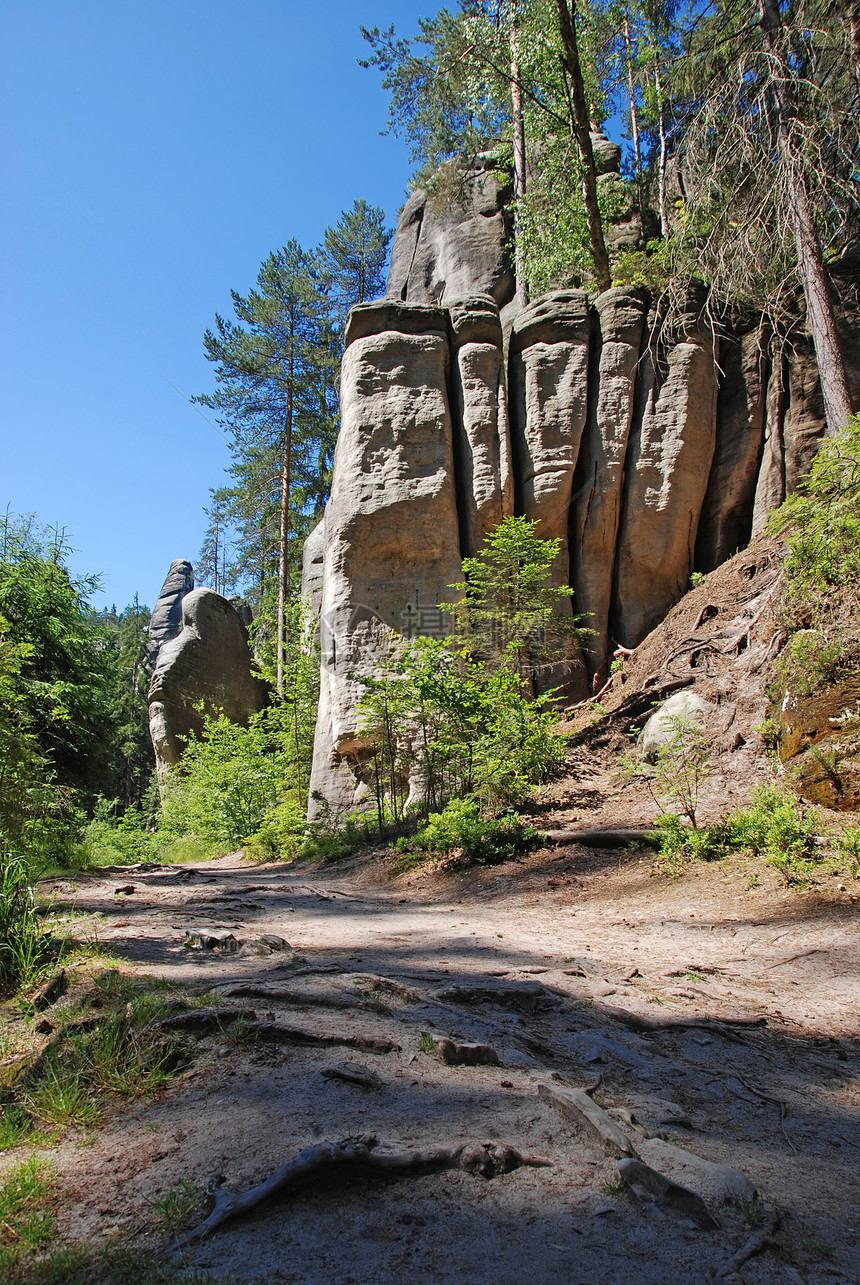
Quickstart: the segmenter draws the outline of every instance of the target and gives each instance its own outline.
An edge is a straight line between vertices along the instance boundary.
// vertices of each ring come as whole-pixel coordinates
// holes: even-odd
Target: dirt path
[[[70,1139],[56,1153],[64,1179],[63,1236],[99,1240],[116,1228],[160,1252],[146,1204],[183,1180],[201,1186],[218,1173],[236,1190],[255,1184],[313,1142],[372,1132],[396,1149],[497,1139],[550,1160],[552,1168],[524,1168],[489,1181],[459,1172],[390,1180],[348,1181],[268,1205],[193,1248],[190,1262],[238,1282],[411,1282],[684,1282],[712,1281],[753,1230],[756,1203],[723,1203],[716,1175],[672,1148],[737,1169],[782,1217],[775,1245],[739,1269],[745,1283],[860,1281],[857,1198],[860,1151],[860,964],[857,905],[846,893],[789,893],[767,874],[755,887],[742,865],[701,866],[681,879],[653,878],[646,860],[573,848],[467,876],[399,875],[380,853],[339,867],[248,867],[232,857],[205,866],[77,878],[53,894],[133,970],[220,991],[219,1003],[251,1011],[266,1027],[292,1027],[293,1038],[202,1038],[194,1068],[161,1099],[120,1112],[82,1150]],[[643,1160],[703,1195],[722,1227],[706,1231],[621,1187],[615,1155],[538,1095],[541,1085],[595,1085],[594,1098],[614,1116]],[[426,1049],[432,1036],[493,1046],[501,1066],[453,1066]],[[185,948],[186,933],[200,928],[245,942],[238,954]],[[337,1077],[349,1062],[372,1074],[370,1087]],[[296,1030],[333,1040],[329,1047],[296,1044]],[[286,940],[289,951],[253,946],[266,933]]]

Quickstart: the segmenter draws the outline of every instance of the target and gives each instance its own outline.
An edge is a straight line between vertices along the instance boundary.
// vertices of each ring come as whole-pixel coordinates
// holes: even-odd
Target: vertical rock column
[[[172,561],[166,578],[160,592],[152,613],[149,629],[148,661],[151,668],[155,666],[160,648],[167,642],[176,637],[182,628],[182,601],[194,588],[194,579],[192,565],[188,560],[178,559]]]
[[[626,467],[624,507],[619,534],[613,616],[617,640],[625,646],[637,646],[688,590],[700,515],[715,447],[717,389],[716,336],[703,312],[704,298],[698,294],[692,299],[680,341],[668,345],[664,355],[652,349],[643,357],[643,411],[640,431],[632,434]]]
[[[350,812],[369,801],[362,756],[368,751],[357,708],[365,689],[359,678],[375,673],[380,663],[397,650],[411,631],[442,632],[438,606],[461,575],[451,420],[447,391],[449,367],[446,311],[382,301],[353,308],[347,325],[341,375],[342,423],[335,454],[331,499],[327,508],[321,622],[321,689],[311,780],[310,819],[328,807],[334,814]]]
[[[587,415],[589,344],[589,320],[586,294],[582,291],[562,290],[544,296],[519,315],[511,335],[511,430],[516,491],[516,511],[537,522],[536,534],[543,539],[560,539],[561,545],[552,569],[552,584],[570,585],[569,519],[573,478]],[[565,666],[555,666],[536,683],[539,691],[557,685],[569,700],[586,693],[585,673],[581,658],[577,654]]]
[[[574,610],[586,616],[585,624],[595,632],[585,647],[591,673],[603,673],[609,646],[609,619],[616,545],[621,509],[625,457],[634,407],[634,397],[647,307],[645,295],[627,286],[604,291],[596,301],[600,348],[597,363],[597,388],[574,479],[574,495],[571,513],[572,583],[575,589]]]
[[[718,396],[716,444],[709,482],[700,520],[696,551],[696,569],[705,572],[713,570],[750,541],[757,480],[764,436],[768,366],[768,334],[760,325],[745,332],[736,326],[722,336],[720,344],[720,364],[723,372]]]
[[[489,296],[477,296],[450,303],[449,307],[453,384],[452,398],[455,421],[455,456],[457,467],[457,487],[461,524],[461,543],[464,556],[474,556],[488,533],[513,512],[513,484],[502,343],[502,330],[497,306]]]

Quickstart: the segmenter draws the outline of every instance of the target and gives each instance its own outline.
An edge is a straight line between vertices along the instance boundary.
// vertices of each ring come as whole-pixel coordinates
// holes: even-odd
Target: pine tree
[[[384,293],[388,253],[393,233],[384,226],[385,215],[383,209],[369,205],[363,198],[355,201],[351,209],[342,213],[338,222],[326,229],[319,255],[320,272],[337,319],[342,328],[350,307],[378,297]]]
[[[336,430],[334,379],[335,341],[328,302],[314,257],[292,241],[262,262],[256,285],[246,296],[231,291],[236,322],[217,315],[215,327],[204,335],[206,354],[216,367],[217,392],[195,399],[217,411],[221,423],[231,432],[235,499],[257,516],[261,563],[271,556],[273,544],[277,554],[277,599],[275,608],[276,672],[279,691],[283,683],[285,611],[299,559],[297,548],[313,513],[320,508]],[[271,512],[277,506],[277,534],[271,530]],[[261,565],[261,582],[268,580]]]

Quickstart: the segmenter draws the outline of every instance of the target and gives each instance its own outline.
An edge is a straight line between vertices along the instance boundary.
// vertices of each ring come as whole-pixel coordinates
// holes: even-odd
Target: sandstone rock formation
[[[626,647],[634,646],[654,628],[689,587],[700,515],[716,441],[717,373],[717,336],[703,310],[704,300],[700,295],[692,300],[688,322],[677,340],[662,354],[652,340],[642,359],[642,409],[638,432],[632,436],[626,467],[624,506],[619,533],[615,585],[615,638]]]
[[[705,572],[713,570],[749,542],[752,534],[752,516],[764,435],[767,404],[769,334],[759,324],[729,327],[720,339],[720,361],[722,376],[718,397],[717,420],[719,427],[706,495],[701,514],[696,550],[696,569]]]
[[[193,569],[191,563],[185,560],[173,560],[156,602],[150,619],[148,659],[150,668],[154,667],[161,646],[178,634],[182,627],[182,604],[184,597],[194,589]]]
[[[647,306],[645,293],[624,287],[604,291],[595,302],[596,323],[593,340],[596,351],[596,392],[576,471],[571,515],[570,538],[574,552],[571,582],[576,590],[576,611],[586,617],[586,625],[594,631],[586,649],[591,673],[603,671],[610,641],[610,612],[617,537],[620,519],[625,460],[634,408],[634,400]]]
[[[472,169],[462,170],[452,161],[445,176],[451,190],[447,197],[434,201],[419,189],[410,196],[398,219],[385,297],[420,304],[437,304],[475,294],[489,294],[500,308],[514,298],[515,286],[509,243],[512,228],[508,206],[511,193],[507,180],[496,170],[491,156],[478,157]]]
[[[306,543],[303,584],[306,595],[321,598],[321,691],[312,776],[312,817],[326,804],[335,814],[366,806],[370,793],[370,740],[357,715],[365,677],[414,633],[445,633],[438,606],[460,575],[460,558],[476,553],[484,536],[512,511],[537,520],[539,536],[561,539],[554,581],[575,587],[574,607],[595,632],[587,647],[588,674],[601,681],[616,643],[635,647],[685,592],[693,570],[716,566],[748,540],[764,506],[779,503],[824,427],[802,351],[770,368],[767,343],[754,320],[739,319],[717,331],[701,288],[691,294],[686,314],[673,330],[661,329],[644,292],[628,287],[611,288],[591,303],[581,290],[557,290],[531,304],[511,325],[506,376],[497,297],[487,290],[454,298],[444,271],[429,280],[404,273],[405,242],[399,233],[392,272],[411,302],[389,298],[353,309],[348,325],[341,383],[342,425],[327,516]],[[534,677],[537,692],[558,684],[569,701],[586,693],[585,668],[572,650],[566,661]]]
[[[361,682],[428,614],[434,617],[461,570],[451,411],[448,398],[449,353],[447,313],[440,308],[408,306],[387,301],[355,307],[347,325],[341,376],[342,423],[335,456],[332,492],[326,516],[321,625],[321,689],[311,784],[311,816],[316,813],[315,791],[337,812],[351,810],[368,795],[364,758],[369,742],[361,727],[357,706],[365,690]]]
[[[322,598],[323,568],[325,545],[325,516],[322,517],[305,540],[303,545],[301,593],[312,614],[319,615]]]
[[[568,530],[573,478],[587,412],[590,325],[587,298],[583,291],[558,291],[546,296],[524,311],[515,323],[511,339],[512,446],[515,469],[517,511],[538,522],[537,533],[541,539],[561,539],[560,551],[553,566],[553,584],[570,584],[570,561]]]
[[[251,673],[251,661],[245,629],[234,607],[214,590],[203,588],[186,593],[182,603],[182,631],[161,646],[149,690],[150,732],[155,752],[159,783],[163,784],[167,769],[179,761],[189,734],[202,732],[203,720],[197,706],[201,703],[206,714],[224,713],[231,721],[245,725],[250,714],[265,707],[267,696],[266,685]]]
[[[463,556],[474,556],[489,532],[499,525],[502,518],[513,513],[513,483],[501,325],[497,307],[489,296],[476,296],[452,302],[449,307],[451,358],[455,368],[453,381],[455,421],[454,447],[461,526],[461,544]]]

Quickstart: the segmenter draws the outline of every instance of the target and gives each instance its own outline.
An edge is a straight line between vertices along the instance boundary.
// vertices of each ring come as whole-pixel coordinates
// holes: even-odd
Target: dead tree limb
[[[638,844],[657,843],[653,828],[617,828],[604,830],[594,829],[572,830],[549,830],[541,832],[548,843],[557,844],[579,844],[590,847],[603,847],[612,848]]]
[[[316,1144],[289,1161],[267,1179],[245,1192],[235,1193],[219,1186],[214,1192],[215,1205],[208,1217],[196,1227],[176,1240],[170,1248],[173,1253],[200,1241],[225,1223],[248,1212],[264,1201],[276,1195],[284,1196],[335,1174],[370,1176],[406,1176],[450,1169],[459,1169],[489,1179],[524,1166],[538,1167],[551,1166],[548,1160],[522,1154],[507,1144],[486,1142],[478,1144],[436,1148],[424,1151],[396,1152],[376,1151],[377,1138],[371,1134],[340,1141]]]

